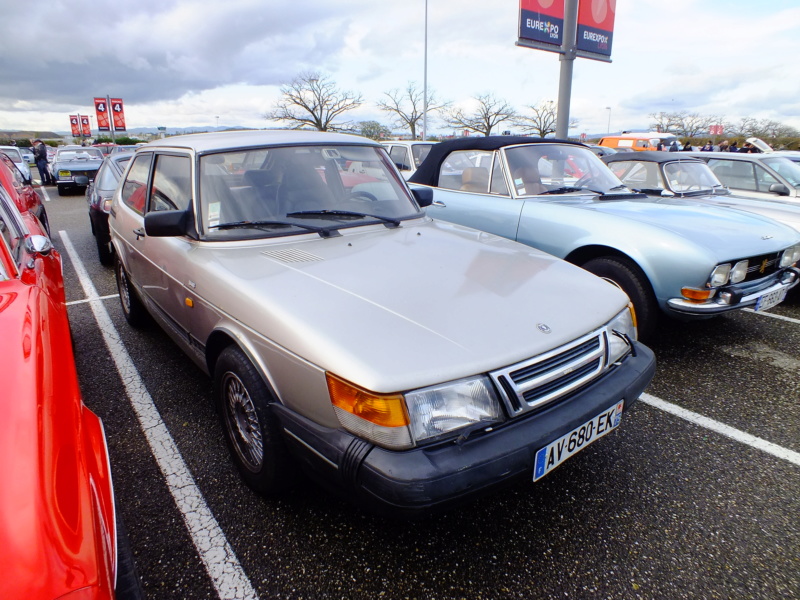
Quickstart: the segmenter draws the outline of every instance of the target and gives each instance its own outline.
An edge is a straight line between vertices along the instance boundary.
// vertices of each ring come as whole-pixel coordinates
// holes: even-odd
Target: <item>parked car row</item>
[[[730,195],[701,160],[684,153],[615,153],[601,158],[581,143],[510,136],[462,139],[423,146],[424,157],[406,183],[398,168],[413,157],[414,144],[378,143],[352,136],[306,132],[250,131],[172,137],[137,148],[135,154],[107,157],[94,184],[86,192],[101,263],[114,265],[123,313],[133,327],[154,319],[210,377],[232,460],[250,487],[268,495],[287,489],[300,469],[330,489],[372,509],[393,514],[415,514],[445,507],[519,478],[536,480],[615,427],[654,375],[655,358],[641,341],[656,336],[664,318],[703,319],[747,307],[765,311],[781,302],[800,279],[800,208]]]
[[[63,283],[61,258],[49,239],[46,214],[38,196],[6,154],[0,154],[0,251],[0,362],[3,374],[3,392],[0,396],[0,473],[3,492],[0,496],[0,562],[3,566],[0,598],[142,598],[141,588],[120,522],[116,517],[110,465],[102,421],[82,403],[73,353]]]

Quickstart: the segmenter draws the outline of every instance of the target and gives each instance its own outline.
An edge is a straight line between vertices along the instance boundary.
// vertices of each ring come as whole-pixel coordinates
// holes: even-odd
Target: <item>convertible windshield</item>
[[[351,145],[325,145],[264,148],[207,155],[200,157],[200,201],[204,239],[222,239],[278,236],[308,232],[314,226],[330,230],[375,223],[395,223],[400,219],[418,217],[420,213],[384,151],[378,147]],[[280,223],[281,226],[246,227],[247,223]],[[226,227],[233,222],[237,227]]]
[[[710,191],[723,188],[723,186],[711,170],[706,163],[682,162],[675,162],[664,165],[664,171],[665,175],[669,181],[669,186],[674,192],[679,193],[698,191]]]
[[[623,190],[622,183],[589,148],[575,145],[553,144],[526,144],[505,149],[505,153],[513,184],[518,196],[567,193],[575,191],[589,191],[601,194]]]
[[[797,163],[785,157],[774,157],[772,158],[763,158],[763,162],[780,174],[783,177],[793,186],[800,189],[800,164]]]

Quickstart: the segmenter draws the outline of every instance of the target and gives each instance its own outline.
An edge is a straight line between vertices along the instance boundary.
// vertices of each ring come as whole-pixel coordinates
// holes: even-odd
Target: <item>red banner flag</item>
[[[114,98],[110,99],[113,118],[113,126],[115,131],[125,131],[126,129],[123,105],[123,100],[119,98]]]
[[[98,127],[98,131],[109,131],[110,129],[109,112],[106,98],[94,98]]]
[[[70,121],[72,136],[77,137],[81,135],[79,120],[78,115],[70,115]]]
[[[91,137],[91,132],[90,121],[88,116],[81,116],[80,119],[81,123],[82,135],[86,137]]]

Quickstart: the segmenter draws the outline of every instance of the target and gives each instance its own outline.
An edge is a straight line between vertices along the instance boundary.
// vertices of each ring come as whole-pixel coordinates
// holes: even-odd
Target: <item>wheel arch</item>
[[[652,276],[647,270],[640,260],[616,248],[603,245],[589,245],[572,250],[565,258],[565,260],[575,265],[580,266],[591,260],[604,257],[611,257],[622,258],[632,262],[637,267],[641,270],[645,277],[646,283],[655,297],[655,290],[653,285]]]
[[[213,331],[206,342],[205,353],[206,365],[209,373],[213,378],[217,362],[223,351],[230,346],[236,345],[254,366],[266,385],[274,401],[279,401],[273,379],[269,375],[269,371],[267,367],[243,336],[237,335],[234,331],[224,328]]]

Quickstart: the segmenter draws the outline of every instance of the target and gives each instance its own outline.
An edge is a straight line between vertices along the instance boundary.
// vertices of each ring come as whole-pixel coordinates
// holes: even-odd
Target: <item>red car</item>
[[[9,194],[21,213],[30,212],[39,219],[45,230],[49,236],[49,223],[44,205],[36,192],[31,185],[26,184],[22,174],[11,159],[5,154],[0,151],[0,184]]]
[[[61,258],[38,221],[28,210],[21,214],[10,195],[0,185],[0,339],[0,379],[3,389],[0,399],[0,564],[3,572],[0,581],[0,599],[91,599],[114,598],[119,581],[130,586],[133,562],[127,559],[119,561],[117,528],[108,453],[101,420],[82,404],[71,342],[63,284]],[[118,572],[118,564],[126,564],[125,573]]]

